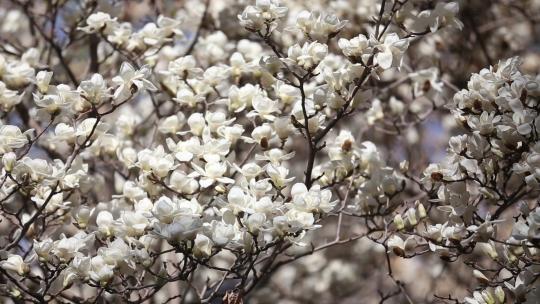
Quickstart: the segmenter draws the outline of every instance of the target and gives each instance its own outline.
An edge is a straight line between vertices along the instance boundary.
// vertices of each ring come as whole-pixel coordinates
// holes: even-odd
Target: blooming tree
[[[539,1],[519,5],[495,0],[478,13],[474,8],[484,1],[459,2],[419,0],[322,1],[316,4],[278,0],[185,2],[53,1],[5,0],[0,8],[0,155],[2,160],[0,182],[0,295],[10,302],[242,303],[311,302],[318,293],[322,302],[337,303],[355,294],[354,281],[367,282],[365,271],[379,272],[382,280],[371,287],[365,302],[435,302],[483,304],[536,302],[539,296],[540,251],[540,78],[537,64],[531,68],[524,42],[511,35],[512,27],[494,37],[508,42],[506,49],[486,40],[487,13],[523,20],[535,30]],[[407,260],[432,268],[428,293],[402,278],[417,268]],[[512,6],[520,17],[504,11],[504,5]],[[469,46],[473,54],[460,53]],[[512,56],[522,47],[522,57]]]

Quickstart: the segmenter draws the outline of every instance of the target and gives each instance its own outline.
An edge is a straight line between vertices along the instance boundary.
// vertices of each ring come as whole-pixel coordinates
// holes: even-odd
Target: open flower
[[[202,176],[199,181],[202,188],[207,188],[217,182],[229,184],[234,182],[234,180],[223,175],[227,172],[227,167],[226,163],[217,161],[218,162],[210,162],[206,163],[204,169],[196,164],[192,163],[192,165],[195,170],[196,175]]]
[[[340,21],[338,17],[332,14],[326,14],[316,11],[312,12],[306,11],[302,11],[297,15],[296,25],[305,35],[311,39],[317,40],[322,42],[326,42],[330,38],[334,37],[345,25],[348,21]]]
[[[3,111],[8,112],[16,105],[21,102],[22,95],[18,95],[16,91],[14,91],[7,89],[5,84],[1,80],[0,83],[0,109]]]
[[[276,20],[285,16],[288,10],[287,7],[281,6],[279,0],[257,0],[255,6],[247,6],[243,12],[238,17],[242,26],[251,31],[261,31],[265,34],[267,34],[273,30],[277,24],[276,25]],[[265,25],[269,25],[269,31],[266,31]]]
[[[9,152],[15,149],[23,147],[28,141],[27,134],[32,132],[34,130],[29,130],[23,133],[21,131],[17,126],[9,125],[0,125],[0,153],[4,153]]]
[[[278,106],[278,101],[269,98],[261,95],[258,95],[253,98],[252,103],[254,110],[247,114],[247,117],[253,117],[258,116],[264,119],[272,121],[275,119],[274,113],[280,113]]]
[[[291,46],[288,50],[288,56],[286,62],[298,65],[300,67],[306,70],[310,70],[316,68],[321,61],[325,58],[328,53],[328,45],[316,42],[306,42],[301,46],[297,44]]]
[[[94,105],[98,105],[103,102],[106,98],[110,97],[106,83],[103,77],[99,74],[93,74],[90,80],[82,81],[80,84],[78,89],[84,99]]]
[[[375,46],[378,51],[375,56],[375,60],[378,65],[383,69],[387,69],[391,67],[400,67],[402,63],[403,54],[407,49],[409,45],[409,41],[406,39],[400,39],[396,33],[388,33],[385,37],[382,43]]]
[[[87,19],[87,26],[78,28],[78,29],[87,33],[92,33],[101,32],[108,33],[112,28],[110,26],[116,22],[116,18],[112,18],[109,14],[101,12],[97,12],[90,15]]]
[[[114,77],[112,80],[118,87],[115,91],[113,96],[116,100],[120,102],[125,100],[139,91],[143,89],[153,91],[157,90],[153,83],[147,79],[151,72],[148,67],[144,66],[139,70],[137,70],[130,64],[124,61],[120,68],[119,75]]]
[[[331,191],[327,189],[321,190],[319,185],[315,185],[308,190],[305,184],[301,183],[298,183],[292,186],[291,192],[292,200],[292,207],[299,210],[303,210],[307,212],[328,213],[335,207],[336,201],[331,201]]]

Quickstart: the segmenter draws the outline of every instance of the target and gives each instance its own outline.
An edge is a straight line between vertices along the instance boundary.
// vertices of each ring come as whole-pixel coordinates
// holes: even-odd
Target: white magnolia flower
[[[296,22],[296,27],[300,29],[308,38],[320,41],[325,42],[330,38],[334,37],[345,25],[348,21],[340,21],[338,17],[332,14],[324,14],[318,11],[311,12],[307,11],[303,11],[298,14]]]
[[[118,87],[115,91],[113,97],[118,101],[123,101],[135,94],[139,91],[143,89],[151,91],[157,90],[157,88],[147,79],[151,72],[148,67],[144,66],[139,70],[135,70],[135,68],[130,64],[124,61],[120,68],[119,75],[114,77],[112,80]]]
[[[5,112],[9,112],[14,106],[20,103],[23,95],[18,95],[16,91],[14,91],[7,89],[5,83],[1,81],[0,82],[0,109]]]
[[[262,95],[262,91],[259,86],[255,86],[251,84],[247,84],[239,88],[234,85],[230,87],[228,94],[228,98],[225,102],[227,103],[229,111],[240,112],[247,108],[251,107],[253,99],[257,96]]]
[[[360,35],[353,38],[349,40],[341,37],[338,41],[338,44],[342,51],[344,55],[348,57],[355,58],[365,59],[365,55],[370,54],[372,50],[370,40],[364,35],[360,34]]]
[[[481,291],[474,291],[472,298],[468,297],[464,299],[466,304],[502,304],[506,303],[505,299],[505,295],[504,291],[500,285],[495,288],[488,288]]]
[[[149,227],[150,223],[148,219],[143,212],[123,211],[121,214],[119,221],[119,229],[122,235],[125,235],[131,237],[138,237],[142,236],[145,232],[146,228]]]
[[[160,178],[166,177],[170,171],[175,168],[175,164],[173,155],[167,154],[164,149],[161,145],[152,150],[148,149],[141,150],[137,155],[138,161],[136,165],[141,168],[144,172],[151,173]]]
[[[230,125],[233,121],[234,123],[235,118],[233,118],[227,119],[227,114],[224,113],[219,111],[215,111],[217,112],[207,112],[205,116],[205,119],[209,128],[210,133],[211,132],[217,132],[218,128],[222,127],[223,126]]]
[[[165,36],[168,37],[172,35],[175,35],[179,37],[179,38],[183,37],[183,33],[180,27],[182,23],[182,20],[170,18],[162,15],[159,15],[157,19],[157,24],[162,31]]]
[[[278,107],[278,101],[269,98],[261,95],[256,95],[252,101],[252,105],[254,110],[247,114],[247,117],[254,117],[258,116],[264,119],[271,121],[275,119],[274,113],[279,113],[281,112]]]
[[[195,170],[195,175],[201,176],[199,182],[202,188],[207,188],[217,182],[229,184],[234,182],[234,180],[230,178],[224,176],[227,170],[227,165],[223,162],[210,162],[205,164],[204,169],[196,164],[192,163],[192,165]]]
[[[4,170],[8,171],[6,172],[11,172],[15,166],[17,162],[17,155],[13,152],[7,152],[9,153],[5,153],[2,157],[2,163]]]
[[[191,161],[195,157],[197,157],[203,153],[204,149],[200,142],[199,137],[192,137],[185,141],[180,141],[176,144],[172,138],[167,138],[166,142],[168,148],[178,161],[185,162]]]
[[[205,227],[210,230],[212,240],[216,246],[223,247],[229,243],[230,241],[234,239],[236,235],[236,231],[234,226],[223,222],[219,222],[215,220]]]
[[[409,76],[413,82],[413,86],[415,95],[418,96],[426,95],[431,98],[437,93],[442,93],[443,89],[443,82],[438,81],[439,75],[439,70],[435,67],[431,68],[417,71],[409,74]]]
[[[195,238],[203,223],[199,216],[189,215],[180,215],[175,217],[173,221],[169,224],[165,224],[157,223],[154,226],[154,232],[159,236],[163,238],[172,243],[181,243],[182,241],[195,239]]]
[[[230,146],[235,144],[241,137],[244,132],[244,128],[241,124],[236,124],[232,126],[222,126],[218,128],[217,132],[219,136],[223,137],[224,140],[222,145],[225,146],[225,141],[226,143],[227,149],[227,153],[228,153]],[[205,148],[206,146],[210,141],[205,144]]]
[[[397,255],[403,257],[405,256],[408,251],[409,249],[410,251],[413,241],[413,237],[411,236],[404,240],[399,236],[395,234],[388,239],[387,244],[389,249]]]
[[[289,175],[289,169],[283,166],[275,166],[271,164],[266,167],[266,172],[270,177],[274,185],[279,189],[283,188],[284,187],[289,183],[295,179],[295,177],[288,177]]]
[[[238,186],[233,186],[229,191],[227,195],[227,199],[228,203],[227,208],[231,209],[232,212],[236,215],[240,214],[243,212],[253,213],[252,205],[255,201],[255,197],[251,196],[247,194]]]
[[[406,39],[400,39],[396,33],[388,33],[384,38],[383,42],[375,46],[378,50],[377,54],[375,56],[375,61],[381,68],[386,69],[393,67],[401,67],[403,55],[407,49],[409,45],[409,41]]]
[[[25,263],[22,257],[18,255],[12,254],[8,254],[8,256],[6,260],[0,261],[0,267],[6,270],[14,272],[21,276],[22,276],[29,272],[30,270],[29,265]]]
[[[36,75],[36,84],[40,93],[44,94],[48,92],[50,82],[52,78],[53,74],[53,72],[47,71],[39,71]]]
[[[107,237],[114,235],[115,223],[113,216],[109,211],[104,210],[99,212],[96,219],[96,223],[98,228],[98,231],[102,233]]]
[[[302,46],[296,44],[292,46],[288,49],[288,56],[286,61],[297,65],[302,68],[306,70],[311,70],[317,67],[320,62],[325,58],[328,52],[328,46],[317,42],[313,42],[309,43],[307,42]]]
[[[116,45],[122,47],[126,45],[129,41],[131,37],[133,32],[131,23],[127,22],[120,23],[116,22],[112,22],[107,25],[107,29],[108,34],[107,36],[107,40]],[[109,25],[112,30],[108,30]]]
[[[288,10],[287,7],[280,6],[279,0],[257,0],[255,6],[247,6],[243,12],[238,17],[242,26],[251,31],[262,31],[263,35],[272,31],[276,25],[276,20],[285,16]],[[268,30],[265,27],[266,25],[270,26]]]
[[[308,190],[304,183],[298,183],[292,186],[291,192],[292,200],[291,208],[302,210],[307,212],[326,213],[330,212],[334,208],[336,201],[331,202],[331,191],[327,189],[321,190],[319,185],[314,185]]]
[[[18,62],[12,61],[5,66],[3,75],[2,76],[2,80],[8,88],[12,89],[16,89],[24,87],[33,82],[35,78],[35,69],[25,62]]]
[[[87,19],[87,26],[79,28],[79,30],[83,31],[90,34],[91,33],[102,32],[106,33],[110,32],[112,24],[116,23],[116,18],[112,18],[109,14],[101,12],[97,12],[90,15]]]
[[[78,89],[84,99],[92,104],[97,105],[101,104],[105,99],[111,96],[108,92],[108,88],[107,87],[106,82],[100,74],[93,74],[90,80],[82,81],[80,84]]]
[[[42,108],[42,110],[52,115],[57,115],[61,113],[69,115],[73,112],[76,105],[80,99],[80,93],[71,89],[68,85],[61,84],[57,86],[50,86],[48,90],[46,95],[42,95],[34,94],[34,101],[38,107]]]
[[[78,124],[75,131],[75,134],[78,140],[81,144],[88,139],[95,139],[102,135],[107,131],[109,127],[107,124],[97,120],[96,118],[87,118]]]
[[[17,126],[9,125],[0,125],[0,153],[4,153],[9,152],[15,149],[23,147],[28,141],[27,134],[31,133],[34,130],[29,130],[23,133],[21,131]]]
[[[204,258],[208,257],[212,254],[212,250],[213,244],[212,240],[203,234],[197,234],[197,235],[194,241],[193,252],[194,256],[198,258]]]
[[[459,29],[463,29],[463,23],[459,19],[455,18],[459,11],[459,4],[456,2],[450,2],[446,3],[438,2],[435,8],[432,12],[431,17],[435,20],[430,24],[430,28],[432,32],[438,27],[443,26],[451,26]]]
[[[40,241],[34,240],[34,250],[41,261],[49,261],[51,252],[54,246],[54,243],[52,239],[49,238],[39,242]]]
[[[170,62],[169,61],[168,70],[160,72],[166,75],[172,74],[184,79],[195,78],[193,77],[199,76],[203,73],[202,69],[197,67],[196,59],[191,55],[187,55],[189,56],[180,57]]]
[[[162,120],[159,123],[158,129],[161,133],[170,134],[175,134],[181,130],[186,121],[183,113],[181,112],[180,112],[176,115],[174,115],[166,117]]]
[[[199,187],[199,184],[195,178],[189,176],[183,172],[178,170],[172,172],[170,178],[170,182],[169,186],[173,189],[185,194],[192,194],[196,192]]]
[[[79,251],[84,249],[88,247],[94,240],[94,234],[87,234],[83,231],[79,231],[76,235],[68,238],[64,236],[60,239],[55,242],[52,252],[58,258],[63,261],[67,261],[79,254]]]
[[[168,197],[162,196],[155,202],[152,211],[153,216],[161,222],[166,224],[170,224],[176,215],[177,207],[175,203]]]
[[[115,276],[114,269],[114,265],[107,264],[105,260],[102,256],[98,255],[91,259],[91,267],[88,273],[89,277],[94,281],[101,285],[105,285]]]
[[[295,232],[300,229],[310,229],[314,228],[315,219],[313,213],[294,209],[291,209],[285,214],[286,220],[288,224],[293,230]]]

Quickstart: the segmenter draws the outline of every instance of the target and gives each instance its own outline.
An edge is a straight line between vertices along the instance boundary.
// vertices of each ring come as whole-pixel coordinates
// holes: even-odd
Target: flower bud
[[[489,243],[478,243],[477,245],[484,254],[488,255],[491,259],[495,260],[498,258],[498,254],[493,245]]]
[[[17,288],[14,288],[9,291],[10,296],[14,299],[19,299],[23,296],[22,295],[21,291]]]
[[[473,276],[482,284],[487,284],[489,283],[489,279],[481,272],[475,269],[474,271],[473,269]]]
[[[482,297],[486,304],[495,304],[495,300],[491,291],[492,290],[486,289],[481,292]]]
[[[9,152],[5,154],[4,154],[2,158],[2,162],[5,170],[7,171],[5,172],[11,172],[13,169],[16,163],[17,159],[16,154],[13,152]]]
[[[213,242],[206,236],[198,233],[194,241],[193,253],[195,257],[202,258],[207,257],[211,255],[212,251]]]
[[[501,286],[497,286],[494,291],[496,297],[499,303],[505,303],[505,294]]]
[[[418,215],[421,220],[427,216],[427,212],[426,212],[425,208],[422,203],[420,203],[417,199],[416,204],[416,205],[418,209]]]
[[[403,173],[407,171],[408,171],[409,167],[409,162],[406,160],[402,160],[404,161],[400,162],[399,167],[400,171]]]
[[[53,75],[53,72],[43,71],[41,71],[37,73],[36,78],[36,82],[39,92],[44,94],[48,91],[49,85],[50,82]]]
[[[396,227],[397,230],[401,230],[404,229],[404,221],[401,215],[399,213],[395,215],[394,219],[394,223]]]
[[[410,208],[407,212],[407,218],[411,226],[415,226],[418,222],[416,216],[416,209],[414,208]]]
[[[69,273],[65,274],[63,281],[63,287],[65,288],[69,288],[74,282],[77,278],[77,274],[73,272],[67,272]]]
[[[225,186],[223,185],[217,185],[215,188],[215,189],[218,193],[222,193],[222,194],[227,192],[227,190]]]
[[[30,271],[28,264],[26,264],[21,256],[14,254],[9,254],[8,258],[5,260],[0,262],[0,267],[6,270],[15,272],[19,275],[22,276],[26,274]]]
[[[81,206],[81,207],[74,216],[75,219],[78,226],[82,229],[86,228],[89,221],[94,211],[94,209],[86,206]]]
[[[276,132],[279,138],[283,140],[288,138],[290,134],[291,129],[290,126],[289,119],[285,117],[280,117],[275,119],[274,124],[274,129]]]

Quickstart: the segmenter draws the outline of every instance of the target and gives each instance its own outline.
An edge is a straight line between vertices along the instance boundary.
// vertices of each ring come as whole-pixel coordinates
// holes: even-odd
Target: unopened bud
[[[222,185],[217,185],[215,188],[215,190],[219,193],[224,193],[228,190]]]
[[[5,172],[11,172],[13,169],[16,163],[16,154],[13,152],[9,152],[5,154],[4,154],[2,158],[2,162],[5,170],[7,171]]]
[[[410,208],[407,212],[407,218],[411,226],[415,226],[418,222],[416,216],[416,209],[414,208]]]
[[[489,279],[481,272],[475,269],[474,271],[473,269],[473,276],[482,284],[487,284],[489,283]]]
[[[418,209],[418,215],[420,219],[422,219],[426,217],[427,215],[426,209],[425,208],[422,203],[421,203],[418,201],[416,201],[416,205]]]
[[[394,224],[396,225],[396,229],[399,230],[405,229],[404,228],[404,221],[401,215],[399,213],[395,215],[394,220]]]
[[[400,171],[403,173],[407,171],[408,171],[409,167],[409,162],[406,160],[402,160],[404,161],[400,162],[399,167]]]
[[[497,286],[494,291],[495,292],[495,296],[497,299],[499,303],[505,303],[505,294],[501,286]]]

